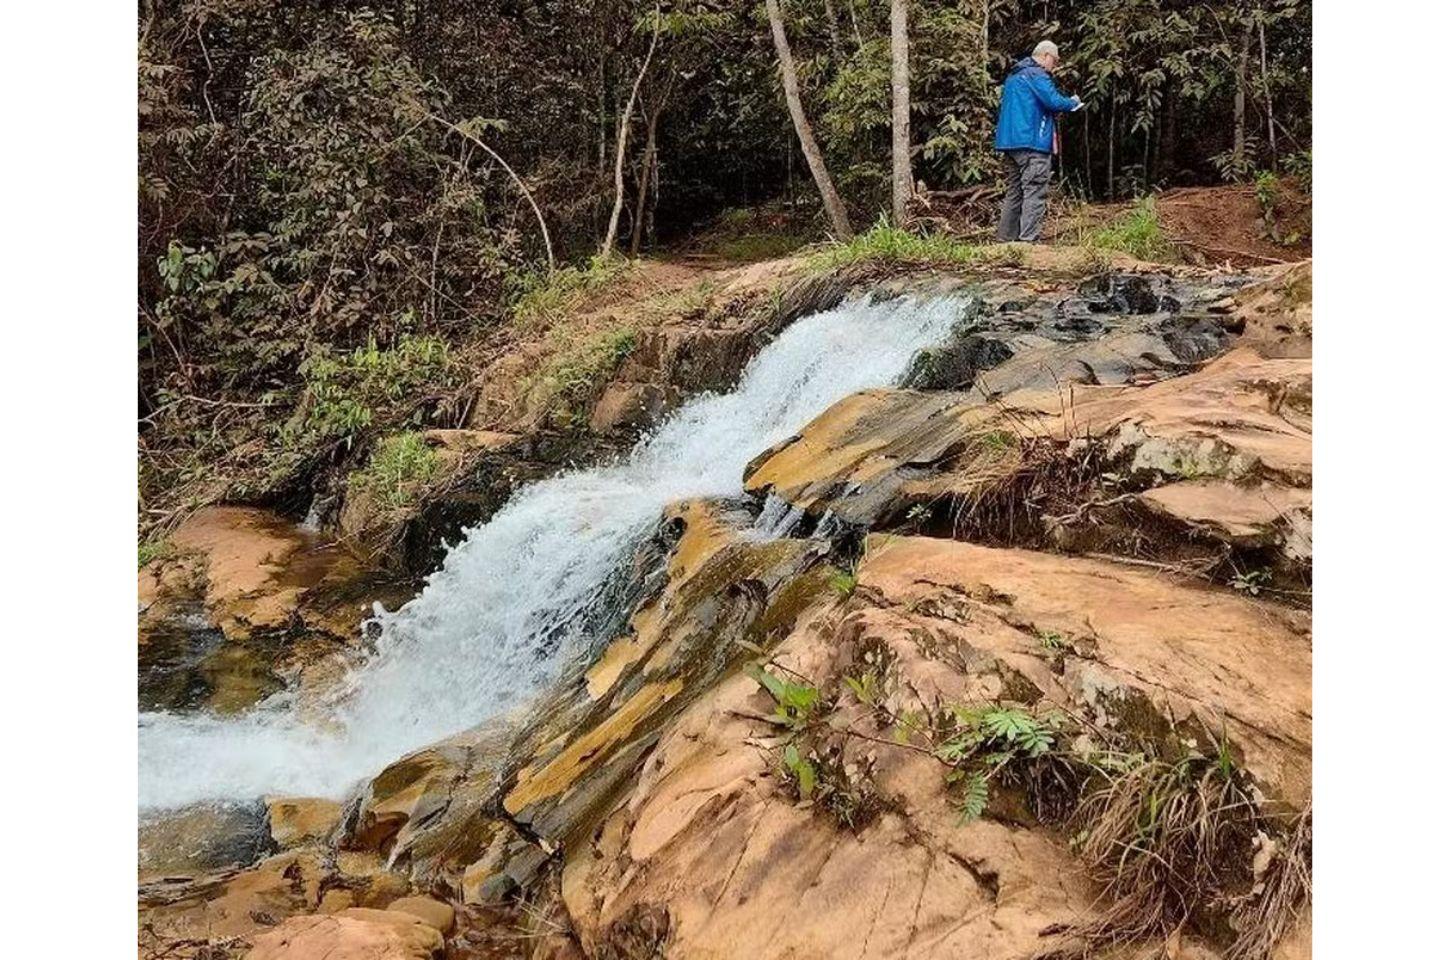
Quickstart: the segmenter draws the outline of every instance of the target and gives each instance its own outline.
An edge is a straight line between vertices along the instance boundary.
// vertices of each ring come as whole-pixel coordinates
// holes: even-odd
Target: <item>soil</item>
[[[1157,205],[1164,226],[1171,238],[1183,244],[1208,263],[1247,266],[1296,261],[1312,257],[1310,199],[1290,181],[1281,181],[1275,215],[1279,236],[1294,243],[1277,242],[1271,238],[1253,185],[1180,188],[1159,194]]]

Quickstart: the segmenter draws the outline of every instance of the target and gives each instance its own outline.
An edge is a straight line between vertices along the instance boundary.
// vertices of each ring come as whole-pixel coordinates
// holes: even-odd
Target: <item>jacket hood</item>
[[[1031,56],[1026,56],[1015,63],[1008,71],[1008,76],[1029,69],[1044,70]]]

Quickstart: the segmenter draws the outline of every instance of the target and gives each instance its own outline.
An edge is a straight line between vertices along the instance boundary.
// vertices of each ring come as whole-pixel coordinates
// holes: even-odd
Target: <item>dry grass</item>
[[[1312,892],[1312,809],[1306,809],[1296,818],[1280,848],[1270,862],[1254,895],[1241,903],[1234,911],[1232,920],[1240,935],[1226,955],[1227,960],[1267,960],[1280,940],[1292,929],[1309,902]]]
[[[1068,930],[1055,956],[1095,956],[1116,945],[1170,938],[1204,907],[1226,901],[1233,889],[1249,880],[1252,843],[1260,823],[1256,805],[1225,753],[1212,759],[1195,753],[1174,761],[1146,759],[1109,772],[1105,784],[1085,797],[1075,818],[1082,828],[1075,841],[1092,874],[1102,883],[1104,908],[1097,918]]]

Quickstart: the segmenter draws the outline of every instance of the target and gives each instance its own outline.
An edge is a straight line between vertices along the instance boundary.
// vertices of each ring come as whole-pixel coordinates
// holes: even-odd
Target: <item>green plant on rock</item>
[[[1045,650],[1051,653],[1061,652],[1069,646],[1067,639],[1060,633],[1053,631],[1037,631],[1038,644]]]
[[[853,571],[836,568],[831,574],[828,580],[828,585],[844,599],[853,595],[858,585],[858,575]]]
[[[786,746],[783,752],[783,762],[787,771],[794,780],[801,801],[810,801],[814,793],[816,778],[816,770],[814,765],[808,760],[802,758],[796,745],[792,743]]]
[[[821,693],[818,687],[807,684],[801,684],[773,674],[757,663],[751,663],[746,666],[746,673],[754,679],[775,699],[775,709],[771,721],[792,731],[802,731],[815,719],[822,704]]]
[[[532,389],[542,392],[542,404],[560,426],[567,428],[575,426],[587,419],[590,407],[607,381],[636,348],[639,335],[633,326],[624,325],[608,329],[557,354],[532,383]]]
[[[173,547],[169,540],[163,539],[154,539],[138,542],[138,569],[143,568],[153,561],[170,556],[173,552]]]
[[[1264,569],[1260,569],[1236,572],[1230,580],[1230,586],[1235,590],[1257,596],[1268,586],[1272,579],[1271,571]]]
[[[385,509],[396,510],[410,506],[416,496],[417,489],[428,482],[435,474],[439,465],[439,455],[417,433],[404,433],[384,438],[375,448],[366,466],[349,477],[349,486],[370,493]]]

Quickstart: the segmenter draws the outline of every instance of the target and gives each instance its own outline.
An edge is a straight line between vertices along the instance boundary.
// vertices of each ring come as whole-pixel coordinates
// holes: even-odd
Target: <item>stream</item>
[[[246,713],[226,717],[204,712],[145,711],[139,718],[139,805],[145,811],[164,811],[208,801],[245,801],[270,794],[342,798],[361,780],[410,751],[520,708],[569,665],[589,656],[626,614],[621,574],[668,504],[691,497],[740,495],[743,469],[754,456],[792,435],[834,402],[856,391],[898,383],[920,350],[945,341],[966,306],[963,299],[906,299],[876,303],[858,300],[796,321],[751,361],[733,392],[698,397],[681,407],[619,462],[563,474],[522,488],[490,520],[468,531],[416,597],[392,613],[378,609],[368,631],[376,636],[373,652],[328,693],[303,700],[289,689],[274,694]]]

